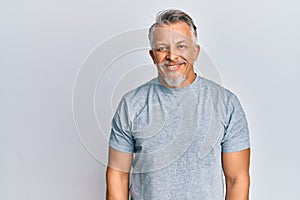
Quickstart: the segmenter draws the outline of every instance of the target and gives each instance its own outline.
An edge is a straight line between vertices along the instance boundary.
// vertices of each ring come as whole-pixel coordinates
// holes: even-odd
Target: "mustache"
[[[179,61],[173,62],[175,61],[167,61],[169,60],[165,61],[161,63],[157,64],[160,66],[176,65],[187,64],[187,61],[183,60],[184,61]]]

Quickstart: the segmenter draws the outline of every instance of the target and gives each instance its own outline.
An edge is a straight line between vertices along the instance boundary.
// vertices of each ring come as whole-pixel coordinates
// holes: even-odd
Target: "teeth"
[[[186,62],[181,62],[183,63],[178,63],[170,65],[168,63],[164,63],[161,65],[171,70],[174,70],[183,64],[186,64]]]
[[[172,70],[178,67],[176,66],[178,65],[169,65],[168,68]]]

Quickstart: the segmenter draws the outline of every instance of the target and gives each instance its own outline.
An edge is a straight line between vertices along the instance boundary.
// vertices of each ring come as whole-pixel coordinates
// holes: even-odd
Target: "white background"
[[[152,24],[158,11],[167,8],[179,8],[190,14],[198,27],[199,41],[215,64],[225,86],[237,94],[247,114],[251,133],[252,150],[251,167],[251,200],[266,200],[299,199],[300,157],[298,153],[299,135],[300,85],[297,79],[300,72],[300,58],[299,54],[300,38],[300,2],[291,0],[283,1],[260,0],[246,1],[231,0],[227,1],[216,0],[210,1],[193,0],[179,1],[140,1],[136,0],[122,1],[111,0],[107,1],[88,0],[84,1],[58,0],[31,1],[1,0],[0,6],[0,200],[39,200],[56,199],[89,200],[104,199],[105,183],[105,166],[93,158],[81,144],[74,123],[72,112],[72,97],[73,85],[80,66],[89,53],[100,43],[116,34],[129,30],[148,27]]]

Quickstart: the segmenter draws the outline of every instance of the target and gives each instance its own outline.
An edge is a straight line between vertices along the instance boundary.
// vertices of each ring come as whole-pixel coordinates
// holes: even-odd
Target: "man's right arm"
[[[107,200],[128,200],[129,194],[129,176],[132,160],[132,153],[124,153],[116,150],[110,147],[109,150],[109,154],[108,165],[106,173],[107,190],[106,197]]]

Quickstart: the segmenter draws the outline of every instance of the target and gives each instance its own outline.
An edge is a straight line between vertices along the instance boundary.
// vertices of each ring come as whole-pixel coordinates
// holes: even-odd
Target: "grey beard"
[[[180,75],[179,77],[173,78],[169,78],[165,76],[164,78],[163,78],[166,83],[171,87],[174,87],[179,85],[185,81],[186,79],[185,75]]]

